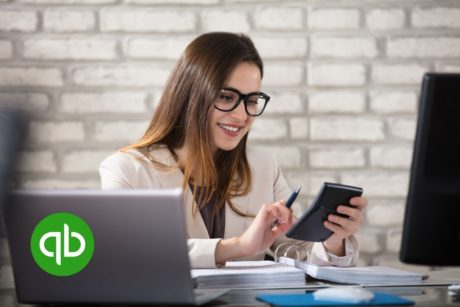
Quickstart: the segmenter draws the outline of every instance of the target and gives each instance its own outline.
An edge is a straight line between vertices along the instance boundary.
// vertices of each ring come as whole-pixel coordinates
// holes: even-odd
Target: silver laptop
[[[66,191],[50,190],[29,190],[15,191],[10,194],[5,207],[5,220],[18,300],[24,303],[127,303],[182,304],[199,305],[213,300],[226,292],[207,289],[199,292],[193,287],[186,238],[185,220],[183,215],[181,190],[137,190],[101,191],[79,190]]]

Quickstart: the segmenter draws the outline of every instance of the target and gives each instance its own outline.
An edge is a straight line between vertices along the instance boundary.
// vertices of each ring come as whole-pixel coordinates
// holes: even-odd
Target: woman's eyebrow
[[[222,88],[225,90],[231,90],[236,92],[242,95],[245,95],[253,93],[258,93],[261,91],[252,91],[245,93],[243,93],[239,90],[233,87],[229,86]]]
[[[226,90],[231,90],[235,91],[239,93],[241,93],[239,90],[235,88],[230,86],[227,86],[223,88]]]

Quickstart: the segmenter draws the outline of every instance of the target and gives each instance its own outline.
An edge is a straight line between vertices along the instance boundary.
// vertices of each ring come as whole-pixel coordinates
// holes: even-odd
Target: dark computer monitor
[[[423,79],[410,177],[409,187],[400,254],[400,260],[407,263],[437,266],[460,266],[460,74],[427,73]]]
[[[22,111],[8,107],[2,107],[0,104],[0,222],[3,211],[3,204],[6,190],[9,186],[9,182],[14,171],[17,160],[17,152],[25,135],[26,125],[26,114]]]

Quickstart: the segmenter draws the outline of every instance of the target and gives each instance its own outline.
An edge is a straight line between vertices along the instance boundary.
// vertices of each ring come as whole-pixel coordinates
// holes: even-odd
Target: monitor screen
[[[460,74],[427,73],[423,79],[411,170],[400,255],[400,260],[407,263],[441,266],[446,265],[460,265]]]

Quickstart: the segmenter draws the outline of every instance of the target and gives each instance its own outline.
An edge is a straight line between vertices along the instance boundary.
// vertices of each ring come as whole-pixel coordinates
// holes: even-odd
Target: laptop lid
[[[5,219],[18,300],[27,303],[112,303],[156,303],[195,304],[186,239],[185,223],[181,204],[182,200],[181,191],[177,190],[114,190],[96,191],[84,190],[64,191],[50,190],[46,191],[28,190],[16,191],[10,194],[5,210]]]

